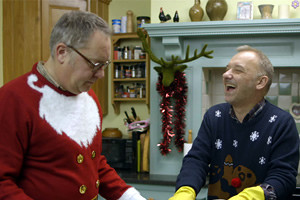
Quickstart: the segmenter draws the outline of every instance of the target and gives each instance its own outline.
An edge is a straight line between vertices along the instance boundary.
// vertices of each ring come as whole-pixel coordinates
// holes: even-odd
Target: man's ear
[[[67,47],[64,43],[60,43],[56,45],[56,50],[55,52],[57,60],[60,64],[63,64],[65,61],[67,57]]]
[[[268,82],[269,78],[266,76],[262,76],[260,77],[259,77],[257,82],[256,89],[261,90],[261,89],[265,88],[265,87]]]

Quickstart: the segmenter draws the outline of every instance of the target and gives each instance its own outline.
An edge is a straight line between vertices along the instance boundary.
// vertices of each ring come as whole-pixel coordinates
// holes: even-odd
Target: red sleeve
[[[32,199],[23,192],[23,190],[16,185],[16,181],[20,173],[24,157],[28,144],[29,136],[28,134],[29,124],[27,120],[27,114],[24,108],[22,108],[22,99],[16,97],[14,93],[9,93],[5,92],[2,87],[0,91],[0,134],[0,200],[11,199],[15,199],[30,200]]]
[[[98,172],[100,181],[99,194],[106,199],[119,199],[126,190],[131,187],[125,183],[113,168],[108,165],[105,156],[101,155]],[[101,130],[102,128],[102,121],[103,117],[102,114],[102,110],[98,100],[95,94],[92,90],[90,90],[90,94],[95,100],[99,109],[101,121]],[[102,147],[102,142],[101,144],[101,149]],[[102,140],[102,135],[101,138]],[[102,148],[101,151],[102,153]]]

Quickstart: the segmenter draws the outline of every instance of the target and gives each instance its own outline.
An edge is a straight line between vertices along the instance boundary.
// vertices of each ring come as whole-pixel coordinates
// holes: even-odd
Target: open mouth
[[[229,84],[225,84],[225,88],[227,92],[229,92],[233,91],[236,87],[235,85],[231,84],[227,83]]]

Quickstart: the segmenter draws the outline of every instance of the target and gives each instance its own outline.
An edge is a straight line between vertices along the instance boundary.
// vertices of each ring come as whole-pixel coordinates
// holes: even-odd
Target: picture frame
[[[252,20],[253,18],[253,2],[251,1],[247,1],[243,2],[238,2],[237,5],[237,20]]]

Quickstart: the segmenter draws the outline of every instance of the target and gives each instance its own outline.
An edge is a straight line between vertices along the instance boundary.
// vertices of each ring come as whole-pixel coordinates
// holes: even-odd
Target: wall
[[[192,62],[188,63],[188,67],[185,71],[188,85],[188,100],[186,108],[186,132],[185,139],[187,139],[187,130],[191,129],[195,138],[202,120],[202,115],[208,107],[216,103],[223,102],[223,87],[221,83],[221,75],[225,65],[229,62],[230,58],[236,53],[235,48],[241,45],[248,44],[265,52],[275,67],[279,69],[274,78],[274,83],[267,98],[277,105],[287,110],[292,102],[297,102],[297,76],[299,76],[299,67],[300,43],[299,37],[300,29],[300,19],[270,20],[263,20],[226,21],[210,22],[194,22],[157,24],[150,24],[144,26],[151,38],[151,47],[155,55],[165,58],[169,58],[171,54],[183,58],[186,52],[187,46],[190,45],[190,57],[195,49],[201,50],[204,44],[208,44],[207,50],[214,50],[213,59],[199,59]],[[182,154],[177,151],[173,144],[174,139],[172,140],[171,145],[172,152],[167,156],[161,156],[159,149],[156,145],[160,143],[162,138],[161,127],[161,115],[159,111],[160,104],[157,99],[161,99],[155,88],[157,80],[157,72],[151,67],[151,78],[150,82],[151,88],[150,92],[151,96],[151,114],[150,157],[151,155],[150,170],[150,174],[163,174],[174,175],[178,174],[181,166]],[[153,61],[150,66],[156,65]],[[206,69],[211,68],[210,72]]]
[[[3,35],[2,37],[3,29],[3,20],[1,19],[3,19],[2,15],[3,17],[2,1],[2,0],[0,2],[0,17],[1,15],[0,22],[0,88],[3,84]]]
[[[127,102],[121,103],[120,108],[120,114],[116,115],[111,104],[111,77],[111,71],[109,68],[109,77],[108,81],[109,85],[108,92],[109,90],[108,103],[109,101],[108,115],[104,116],[103,123],[103,129],[110,127],[117,127],[122,131],[123,135],[127,134],[126,126],[124,124],[123,120],[125,117],[124,111],[127,111],[130,116],[131,112],[132,105],[136,111],[138,116],[143,120],[150,118],[150,112],[147,107],[144,103],[136,102],[130,103],[132,102]],[[133,17],[134,31],[136,31],[136,16],[150,16],[150,0],[112,0],[109,7],[109,23],[111,26],[111,19],[121,19],[122,16],[126,16],[126,12],[129,10],[133,11]]]
[[[275,69],[272,84],[266,98],[269,101],[273,104],[290,113],[290,108],[292,103],[300,103],[299,95],[300,93],[300,68],[279,68],[275,66]],[[202,92],[202,115],[213,105],[224,102],[224,93],[222,75],[224,73],[224,69],[219,69],[203,68],[203,72],[202,83],[203,87]],[[296,124],[299,134],[300,132],[300,120],[295,119]]]
[[[180,20],[179,22],[191,22],[188,14],[190,7],[192,7],[194,3],[194,0],[184,0],[186,1],[180,0],[151,0],[151,23],[160,23],[158,16],[160,7],[163,7],[164,13],[169,14],[173,17],[176,10],[178,11]],[[258,5],[263,4],[271,4],[275,5],[273,11],[273,18],[278,18],[278,5],[283,4],[291,4],[292,0],[252,0],[253,4],[253,19],[260,19],[260,14],[258,9]],[[224,20],[236,20],[237,3],[243,0],[226,0],[229,8]],[[300,11],[299,13],[300,8],[295,9],[292,7],[290,7],[290,18],[300,18]],[[201,0],[201,6],[205,11],[205,7],[208,0]],[[205,12],[203,19],[203,21],[209,21],[208,17]]]

